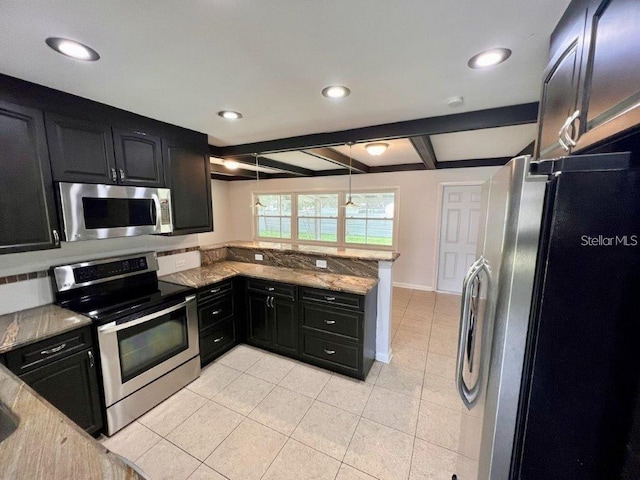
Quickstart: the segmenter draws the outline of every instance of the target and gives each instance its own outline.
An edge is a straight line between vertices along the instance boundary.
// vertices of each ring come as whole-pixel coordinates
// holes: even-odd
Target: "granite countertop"
[[[91,324],[91,319],[62,308],[56,305],[50,304],[43,306],[29,309],[9,314],[0,315],[0,353],[6,352],[80,327]]]
[[[204,251],[226,247],[234,247],[261,250],[275,250],[283,253],[290,252],[300,253],[318,256],[348,258],[363,260],[386,261],[395,261],[400,255],[398,252],[379,250],[358,249],[316,245],[306,245],[283,243],[268,242],[248,241],[235,241],[217,245],[205,246],[199,248]]]
[[[315,272],[308,270],[277,267],[230,261],[221,261],[210,265],[187,270],[161,277],[160,280],[192,287],[199,288],[239,275],[252,278],[271,280],[284,283],[363,295],[367,293],[378,284],[378,280],[373,278]]]
[[[43,479],[126,480],[143,479],[134,470],[77,426],[4,367],[0,365],[0,401],[20,418],[19,426],[10,436],[0,443],[0,479],[22,480]]]

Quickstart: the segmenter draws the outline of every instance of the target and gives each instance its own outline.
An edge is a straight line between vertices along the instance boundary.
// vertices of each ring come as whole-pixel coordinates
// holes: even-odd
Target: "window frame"
[[[262,241],[282,242],[291,243],[297,236],[297,226],[294,227],[294,206],[297,207],[297,195],[292,192],[284,191],[286,192],[262,192],[256,193],[252,192],[252,199],[251,203],[253,222],[253,235],[254,239]],[[257,211],[259,207],[255,207],[255,202],[259,196],[277,195],[281,196],[286,195],[291,195],[291,216],[281,215],[259,215]],[[265,218],[280,218],[280,233],[282,233],[282,218],[289,218],[291,223],[291,238],[267,237],[262,237],[258,236],[259,228],[258,224],[260,217]]]
[[[393,251],[397,249],[400,222],[399,215],[399,187],[379,188],[366,188],[352,189],[352,195],[383,193],[392,193],[394,197],[394,214],[392,220],[393,224],[392,245],[375,245],[363,243],[346,243],[346,210],[343,206],[346,202],[349,194],[348,190],[333,189],[292,190],[280,191],[251,191],[251,205],[255,204],[256,197],[266,195],[291,195],[291,217],[283,217],[291,219],[291,238],[262,237],[258,235],[258,220],[260,216],[256,211],[256,207],[252,207],[253,227],[253,240],[278,243],[303,244],[343,248]],[[298,238],[298,195],[320,195],[322,194],[338,194],[337,237],[337,241],[302,240]],[[333,217],[299,217],[303,218],[335,218]],[[364,216],[363,221],[369,218]]]

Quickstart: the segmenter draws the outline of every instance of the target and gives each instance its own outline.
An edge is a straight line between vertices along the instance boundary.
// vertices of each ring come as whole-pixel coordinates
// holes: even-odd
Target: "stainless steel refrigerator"
[[[630,434],[640,366],[640,169],[631,168],[629,153],[569,157],[533,164],[528,157],[515,158],[483,184],[481,225],[476,259],[464,280],[456,379],[457,388],[464,404],[457,465],[454,473],[458,480],[530,480],[622,478],[630,459]]]

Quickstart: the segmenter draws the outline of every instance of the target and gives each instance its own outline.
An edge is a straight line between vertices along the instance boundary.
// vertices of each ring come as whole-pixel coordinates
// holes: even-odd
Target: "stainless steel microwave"
[[[165,188],[154,188],[112,185],[68,183],[60,182],[59,189],[65,237],[67,241],[87,240],[150,234],[171,233],[173,229],[170,190]]]

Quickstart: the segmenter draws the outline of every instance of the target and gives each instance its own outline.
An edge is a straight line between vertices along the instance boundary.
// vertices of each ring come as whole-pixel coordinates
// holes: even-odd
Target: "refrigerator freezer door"
[[[477,384],[476,390],[471,392],[471,401],[463,401],[467,408],[463,412],[456,474],[459,480],[490,480],[508,478],[516,422],[519,393],[536,261],[546,177],[533,177],[528,174],[530,157],[520,157],[513,160],[490,178],[483,187],[483,218],[485,222],[479,240],[479,257],[485,266],[484,282],[486,291],[478,296],[484,301],[478,303],[483,325],[475,329],[473,343],[462,342],[463,337],[467,340],[470,321],[463,301],[460,342],[463,351],[457,354],[465,363],[461,369],[463,384],[472,388]],[[473,361],[480,369],[474,373],[464,371],[470,366],[469,352],[473,346]]]

